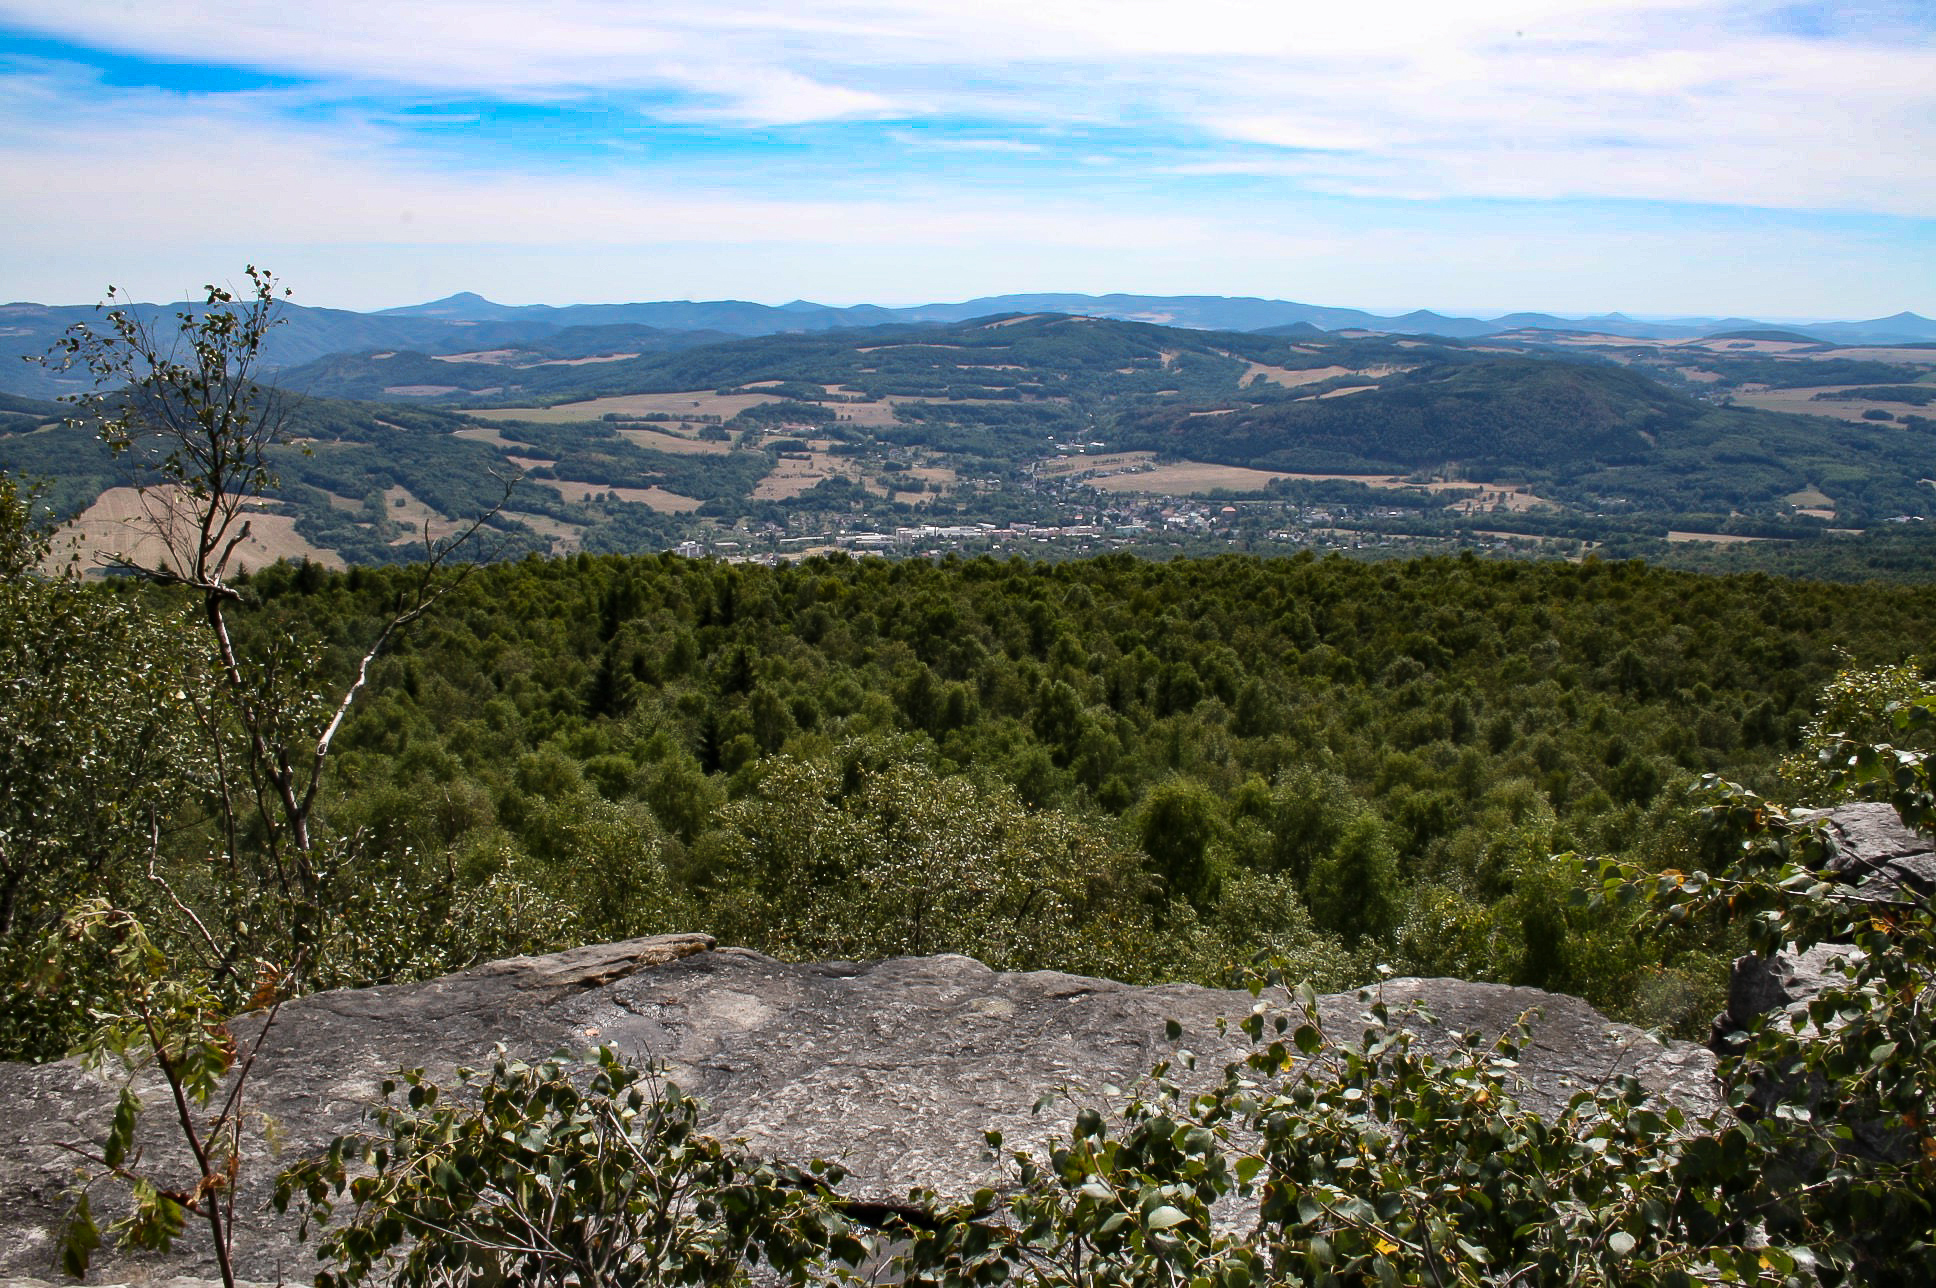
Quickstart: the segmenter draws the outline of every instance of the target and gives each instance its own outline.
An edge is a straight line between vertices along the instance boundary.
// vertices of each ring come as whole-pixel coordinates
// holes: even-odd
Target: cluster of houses
[[[677,556],[772,564],[783,560],[841,551],[863,554],[920,556],[964,549],[1020,551],[1035,546],[1063,545],[1073,553],[1166,538],[1236,539],[1246,536],[1270,541],[1349,547],[1377,541],[1373,535],[1353,532],[1343,525],[1369,518],[1395,517],[1403,511],[1363,510],[1332,506],[1286,507],[1281,503],[1251,503],[1243,507],[1218,501],[1166,498],[1086,514],[1080,521],[1062,524],[1015,521],[1008,523],[919,524],[880,529],[839,530],[790,536],[771,523],[756,533],[721,534],[719,539],[686,539],[672,548]],[[1263,531],[1256,521],[1269,514],[1279,525]]]

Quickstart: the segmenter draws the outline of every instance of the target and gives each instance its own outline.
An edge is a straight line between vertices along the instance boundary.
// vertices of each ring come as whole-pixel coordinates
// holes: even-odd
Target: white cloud
[[[1042,144],[997,137],[966,137],[938,132],[902,128],[886,130],[886,137],[907,148],[918,150],[994,153],[1018,155],[1040,155],[1047,150]]]
[[[1876,27],[1871,14],[1829,38],[1804,38],[1768,28],[1768,7],[1722,0],[1490,0],[1484,6],[1390,0],[1376,9],[1274,0],[1062,0],[829,0],[808,7],[778,0],[656,0],[652,5],[559,0],[538,11],[515,0],[346,0],[302,7],[272,0],[130,6],[119,0],[65,0],[59,7],[0,0],[0,17],[35,30],[153,57],[206,60],[432,93],[547,96],[631,89],[673,95],[660,120],[773,127],[872,116],[944,124],[962,115],[1026,126],[1123,123],[1230,144],[1344,155],[1336,166],[1264,161],[1257,172],[1309,180],[1318,191],[1406,197],[1632,198],[1936,216],[1936,50],[1929,33]]]
[[[1071,219],[1065,205],[1036,199],[944,201],[916,190],[891,198],[854,195],[759,196],[757,173],[738,191],[677,186],[650,172],[598,177],[507,171],[423,171],[382,145],[387,136],[369,127],[298,126],[262,118],[240,105],[185,104],[174,96],[152,92],[125,96],[111,112],[49,113],[32,128],[0,119],[0,172],[35,176],[0,192],[0,224],[11,229],[14,253],[25,255],[88,243],[244,241],[248,239],[349,244],[398,241],[500,246],[583,247],[683,241],[939,245],[955,239],[1128,247],[1196,239],[1202,230],[1190,218],[1127,211],[1101,221]],[[4,82],[13,101],[58,101],[50,83],[19,78]]]
[[[1561,310],[1877,315],[1936,298],[1936,257],[1907,263],[1899,241],[1843,239],[1795,225],[1688,229],[1661,218],[1648,227],[1549,210],[1449,214],[1436,208],[1312,209],[1267,196],[1141,204],[1074,186],[1007,197],[929,182],[899,190],[831,185],[797,196],[683,184],[651,171],[605,179],[527,172],[430,173],[384,147],[387,131],[353,124],[292,127],[240,103],[206,104],[148,91],[90,110],[71,102],[54,83],[17,80],[3,88],[42,124],[0,123],[0,170],[36,178],[0,189],[0,281],[11,298],[92,299],[108,280],[152,298],[178,297],[211,275],[265,261],[282,273],[305,303],[382,308],[470,288],[510,302],[737,296],[910,303],[1029,289],[1254,294],[1394,309],[1484,301]]]
[[[1928,226],[1872,237],[1789,220],[1753,236],[1622,229],[1609,201],[1936,217],[1936,58],[1926,6],[1905,26],[1850,19],[1811,39],[1768,26],[1768,6],[1728,0],[1390,0],[1376,9],[1275,0],[1039,0],[611,1],[459,0],[125,4],[124,0],[0,1],[0,22],[150,58],[225,63],[317,81],[290,89],[199,95],[108,88],[72,73],[10,76],[0,83],[0,167],[19,181],[0,190],[0,275],[25,283],[44,270],[146,254],[224,263],[269,244],[328,261],[377,263],[411,283],[511,264],[559,266],[585,250],[666,274],[711,272],[721,291],[901,300],[1022,288],[1227,290],[1394,304],[1486,298],[1544,307],[1848,312],[1827,293],[1913,291],[1890,306],[1923,308],[1936,292]],[[529,150],[507,158],[464,129],[414,134],[389,107],[508,97],[535,104],[590,96],[635,105],[638,116],[599,178]],[[724,146],[768,128],[834,122],[783,158],[784,171],[666,156],[654,125],[700,126]],[[931,149],[969,179],[907,178],[890,148],[860,158],[857,140],[887,137],[904,154]],[[1498,200],[1489,222],[1443,216],[1439,203]],[[1021,183],[1045,156],[1068,162],[1052,190]],[[1555,225],[1515,209],[1586,202]],[[1595,297],[1655,277],[1652,299]],[[1727,278],[1736,293],[1698,301],[1686,292]],[[585,297],[638,294],[585,277]],[[755,291],[754,269],[793,285]],[[1579,290],[1556,299],[1537,271]]]

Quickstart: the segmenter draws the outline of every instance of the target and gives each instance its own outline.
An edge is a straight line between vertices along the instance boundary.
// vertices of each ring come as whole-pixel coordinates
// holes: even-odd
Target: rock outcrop
[[[1821,813],[1835,850],[1828,869],[1846,884],[1845,898],[1872,903],[1908,896],[1926,899],[1936,894],[1936,845],[1929,836],[1905,827],[1895,810],[1887,804],[1866,802],[1842,805]],[[1822,988],[1848,979],[1841,965],[1861,955],[1849,944],[1823,943],[1801,953],[1785,951],[1766,958],[1752,953],[1736,959],[1731,972],[1727,1007],[1715,1021],[1709,1046],[1725,1054],[1760,1017],[1770,1011],[1803,1009]],[[1796,818],[1813,817],[1810,811],[1797,811]]]
[[[1128,1086],[1174,1048],[1164,1040],[1165,1020],[1177,1020],[1204,1070],[1218,1070],[1244,1048],[1234,1024],[1222,1035],[1216,1021],[1249,1013],[1250,994],[1183,986],[1144,988],[1050,972],[1000,974],[959,955],[854,963],[790,964],[693,935],[656,937],[504,962],[427,983],[316,994],[285,1006],[267,1036],[250,1099],[277,1124],[281,1156],[252,1158],[242,1174],[237,1269],[247,1279],[301,1281],[313,1271],[305,1248],[262,1207],[275,1168],[358,1126],[380,1076],[401,1066],[448,1074],[456,1065],[488,1063],[497,1042],[525,1055],[607,1043],[634,1057],[665,1062],[677,1083],[708,1102],[717,1130],[769,1156],[838,1158],[853,1173],[845,1188],[858,1198],[900,1200],[916,1184],[962,1195],[993,1175],[982,1132],[994,1126],[1017,1144],[1043,1139],[1061,1120],[1031,1110],[1042,1093],[1067,1085],[1095,1104],[1105,1083]],[[1528,1009],[1541,1012],[1534,1045],[1521,1056],[1527,1103],[1551,1112],[1579,1088],[1625,1072],[1696,1109],[1713,1109],[1712,1056],[1693,1044],[1662,1045],[1571,998],[1525,989],[1442,980],[1399,979],[1381,986],[1388,1004],[1422,1000],[1437,1017],[1426,1038],[1453,1030],[1503,1031]],[[61,1144],[98,1139],[110,1116],[113,1090],[70,1061],[42,1066],[0,1065],[0,1275],[52,1276],[53,1236],[74,1162]],[[212,1272],[204,1241],[191,1232],[173,1255],[136,1260],[103,1253],[97,1279],[138,1282]],[[1356,1035],[1364,1004],[1351,994],[1320,1001],[1333,1032]],[[149,1161],[168,1156],[160,1099],[150,1092]]]

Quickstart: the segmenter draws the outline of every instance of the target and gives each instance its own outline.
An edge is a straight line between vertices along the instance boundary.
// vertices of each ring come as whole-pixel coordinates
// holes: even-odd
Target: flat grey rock
[[[1127,1088],[1179,1045],[1164,1040],[1165,1021],[1176,1019],[1206,1081],[1248,1048],[1234,1024],[1252,1009],[1250,994],[1185,986],[1146,988],[1050,972],[1001,974],[959,955],[855,964],[790,964],[693,935],[657,937],[503,962],[423,984],[317,994],[285,1006],[265,1039],[251,1100],[278,1124],[281,1156],[252,1158],[243,1173],[236,1252],[239,1274],[258,1281],[306,1280],[315,1268],[289,1229],[262,1209],[275,1170],[360,1124],[379,1078],[397,1067],[424,1067],[446,1079],[457,1065],[487,1065],[498,1042],[525,1056],[606,1043],[637,1059],[663,1061],[675,1081],[708,1103],[716,1131],[771,1157],[837,1159],[853,1173],[844,1189],[858,1198],[894,1201],[919,1185],[962,1196],[995,1176],[982,1133],[996,1127],[1016,1146],[1040,1142],[1068,1121],[1073,1103],[1031,1112],[1042,1094],[1067,1086],[1083,1104],[1103,1102],[1106,1083]],[[1521,1056],[1525,1103],[1551,1114],[1576,1091],[1627,1073],[1699,1112],[1717,1109],[1712,1055],[1690,1043],[1663,1045],[1572,998],[1529,990],[1448,980],[1392,980],[1380,987],[1393,1010],[1414,999],[1430,1007],[1438,1023],[1410,1022],[1436,1047],[1455,1029],[1497,1035],[1528,1010],[1540,1011],[1534,1045]],[[0,1274],[52,1278],[52,1235],[74,1160],[59,1146],[98,1138],[107,1123],[113,1090],[69,1061],[42,1066],[0,1065]],[[96,1281],[161,1284],[174,1275],[213,1277],[213,1261],[193,1231],[170,1256],[133,1259],[104,1253]],[[1363,1002],[1351,994],[1320,999],[1332,1036],[1355,1037],[1363,1026]],[[159,1096],[149,1094],[149,1161],[169,1158]]]
[[[1825,812],[1828,828],[1838,850],[1829,868],[1857,888],[1858,897],[1891,898],[1904,888],[1926,897],[1936,892],[1936,844],[1930,837],[1905,827],[1893,807],[1876,801],[1845,804]],[[1805,818],[1809,812],[1797,812]]]

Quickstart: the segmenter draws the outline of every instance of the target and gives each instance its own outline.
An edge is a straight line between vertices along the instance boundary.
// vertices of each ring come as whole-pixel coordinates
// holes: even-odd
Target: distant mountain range
[[[1620,313],[1575,317],[1523,311],[1489,319],[1448,316],[1424,309],[1396,315],[1251,297],[1049,294],[1010,294],[895,309],[868,305],[839,308],[798,300],[778,307],[735,301],[558,306],[501,306],[469,292],[429,303],[390,310],[370,316],[436,320],[467,324],[541,322],[557,326],[632,323],[670,330],[705,329],[748,335],[907,323],[954,323],[997,314],[1048,312],[1092,316],[1206,330],[1259,331],[1306,324],[1328,332],[1356,330],[1466,338],[1530,329],[1606,334],[1643,339],[1693,338],[1729,331],[1773,329],[1768,321],[1739,317],[1641,321]],[[1782,327],[1826,343],[1936,342],[1936,321],[1907,311],[1888,318]]]
[[[1000,314],[1063,313],[1203,330],[1264,332],[1280,335],[1359,331],[1466,339],[1517,332],[1591,333],[1651,341],[1776,330],[1767,322],[1740,317],[1640,321],[1618,313],[1578,318],[1523,312],[1487,319],[1447,316],[1424,309],[1390,317],[1360,310],[1245,297],[1048,294],[1014,294],[896,309],[865,305],[840,309],[800,300],[776,307],[743,301],[675,301],[562,306],[497,304],[471,292],[371,314],[290,304],[266,354],[271,367],[299,366],[333,354],[395,350],[450,354],[556,342],[563,332],[625,328],[599,341],[632,352],[667,351],[737,337],[907,324],[949,324]],[[79,379],[26,361],[45,354],[65,328],[98,316],[96,306],[0,305],[0,392],[46,398],[82,387]],[[1838,345],[1936,343],[1936,321],[1909,311],[1886,318],[1780,327],[1798,339]],[[184,305],[134,305],[139,313],[162,317]]]

